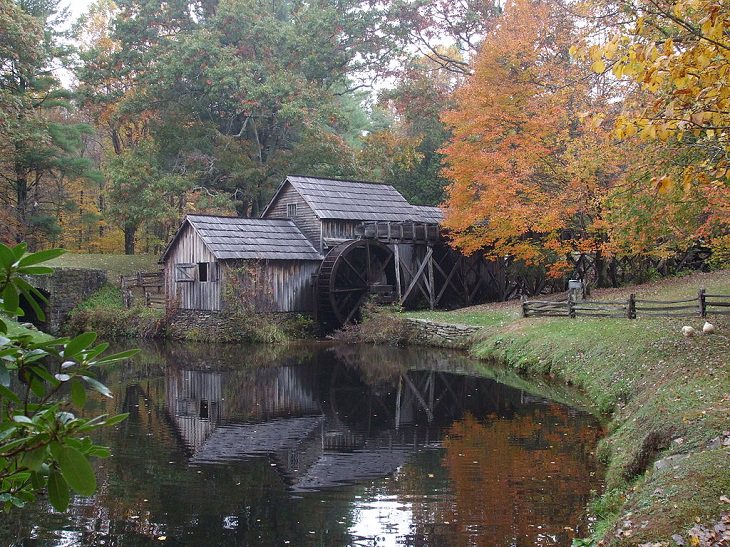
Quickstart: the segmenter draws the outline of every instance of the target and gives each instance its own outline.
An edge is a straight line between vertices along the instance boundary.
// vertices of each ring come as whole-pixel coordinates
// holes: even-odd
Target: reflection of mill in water
[[[469,412],[478,415],[511,412],[520,402],[520,393],[516,391],[505,398],[505,391],[489,381],[435,371],[411,371],[399,373],[374,387],[366,384],[356,368],[337,364],[320,367],[286,366],[260,368],[246,371],[215,371],[170,369],[167,374],[167,408],[174,425],[190,454],[192,465],[229,463],[255,457],[271,457],[293,490],[314,490],[388,475],[404,464],[409,456],[417,451],[438,446],[441,428]]]

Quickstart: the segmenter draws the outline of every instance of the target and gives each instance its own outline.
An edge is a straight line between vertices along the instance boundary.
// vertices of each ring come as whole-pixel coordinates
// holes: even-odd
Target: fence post
[[[627,311],[627,315],[628,319],[636,319],[636,302],[635,293],[630,293],[628,300]]]
[[[568,303],[568,310],[569,314],[568,314],[570,318],[575,318],[576,316],[576,312],[574,308],[575,303],[572,298],[569,298]]]
[[[522,317],[527,317],[528,315],[528,307],[526,299],[524,295],[521,295],[522,309]]]
[[[701,317],[706,317],[707,312],[706,307],[706,289],[701,287],[698,293],[699,307],[699,313]]]

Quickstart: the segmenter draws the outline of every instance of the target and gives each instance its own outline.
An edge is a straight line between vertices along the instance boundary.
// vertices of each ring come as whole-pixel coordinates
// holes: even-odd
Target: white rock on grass
[[[694,328],[690,326],[683,326],[681,330],[683,336],[687,337],[691,337],[695,335],[696,332]]]
[[[715,326],[712,324],[706,321],[703,326],[702,330],[704,334],[711,334],[715,332]]]

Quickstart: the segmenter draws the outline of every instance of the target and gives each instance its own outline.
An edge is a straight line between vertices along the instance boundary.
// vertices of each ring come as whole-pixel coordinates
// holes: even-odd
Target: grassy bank
[[[83,332],[90,331],[96,332],[100,339],[127,338],[138,338],[143,339],[161,336],[164,331],[165,315],[165,310],[134,306],[128,309],[124,306],[122,292],[118,287],[108,284],[103,287],[89,298],[74,309],[64,327],[65,333],[73,335]]]
[[[175,310],[152,308],[136,305],[128,308],[124,306],[121,288],[107,284],[74,309],[64,327],[65,334],[73,335],[88,331],[96,332],[100,339],[133,338],[141,339],[164,338],[193,341],[209,341],[231,343],[249,342],[269,344],[274,343],[282,343],[311,336],[315,326],[311,318],[301,315],[289,316],[248,312],[244,309],[232,309],[225,327],[206,329],[175,321]]]
[[[133,255],[113,254],[85,254],[68,252],[58,258],[48,261],[47,265],[54,268],[68,268],[97,269],[106,271],[110,282],[117,282],[120,275],[132,275],[139,271],[150,272],[160,270],[161,266],[158,262],[159,256],[144,254]]]
[[[631,545],[658,542],[674,546],[673,535],[680,534],[688,544],[704,527],[711,528],[730,507],[730,448],[730,316],[708,316],[717,333],[686,338],[681,335],[681,326],[690,325],[701,331],[704,320],[697,317],[620,319],[598,318],[520,318],[519,304],[510,303],[474,307],[452,312],[424,312],[405,314],[411,317],[482,326],[470,352],[481,359],[495,359],[523,374],[547,375],[580,388],[592,400],[599,412],[611,415],[607,435],[599,447],[600,458],[607,464],[606,491],[592,506],[599,520],[593,542],[603,539],[608,545]],[[596,291],[591,299],[616,299],[634,291],[640,298],[668,299],[694,295],[702,285],[711,293],[730,294],[730,270],[708,274],[698,274],[625,289]]]

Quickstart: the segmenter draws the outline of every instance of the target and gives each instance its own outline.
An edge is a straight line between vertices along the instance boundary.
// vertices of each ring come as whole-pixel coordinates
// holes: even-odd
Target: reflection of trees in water
[[[115,399],[94,401],[109,412],[130,411],[130,419],[113,429],[99,432],[116,454],[99,468],[99,494],[90,502],[73,506],[70,515],[57,517],[65,529],[85,529],[77,543],[91,545],[110,535],[149,538],[164,530],[169,537],[184,537],[192,544],[236,544],[279,543],[283,536],[295,541],[316,529],[318,544],[347,545],[348,511],[354,495],[361,495],[366,486],[351,487],[331,496],[343,498],[334,506],[320,503],[329,494],[321,493],[292,501],[291,490],[326,489],[345,480],[371,479],[391,473],[399,466],[398,481],[387,481],[387,491],[410,507],[414,524],[413,544],[479,544],[538,543],[538,533],[557,534],[560,545],[568,542],[563,526],[575,523],[594,483],[586,479],[593,466],[590,454],[599,434],[590,418],[486,379],[449,373],[470,366],[467,359],[439,352],[406,351],[396,348],[326,347],[256,351],[238,346],[218,348],[202,346],[154,347],[133,364],[110,369]],[[321,418],[323,425],[290,445],[280,444],[255,458],[197,467],[193,453],[220,427],[284,423],[290,418]],[[27,538],[42,509],[28,513],[21,536]],[[221,517],[232,514],[239,526],[235,531],[221,529]],[[198,437],[181,433],[183,422],[196,424]],[[431,450],[439,441],[445,450]],[[240,430],[252,435],[257,428]]]
[[[539,544],[567,544],[574,534],[564,528],[568,524],[578,523],[591,491],[599,486],[598,478],[590,478],[596,469],[591,454],[600,435],[600,430],[592,426],[590,417],[571,415],[566,408],[555,405],[533,406],[530,413],[520,413],[507,420],[496,417],[486,420],[479,420],[470,414],[452,424],[443,443],[446,450],[442,463],[448,473],[454,492],[453,500],[439,502],[434,516],[433,504],[418,509],[420,526],[427,527],[433,522],[451,522],[458,528],[459,544],[480,545]]]

